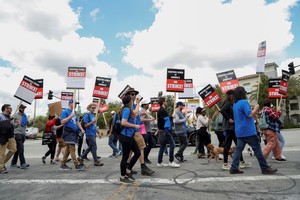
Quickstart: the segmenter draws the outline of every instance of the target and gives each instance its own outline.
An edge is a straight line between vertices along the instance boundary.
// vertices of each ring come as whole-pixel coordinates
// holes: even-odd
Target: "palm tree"
[[[287,120],[289,124],[290,122],[290,118],[289,114],[290,108],[289,103],[290,105],[290,99],[294,97],[296,97],[300,95],[300,79],[298,77],[292,76],[291,76],[288,83],[288,88],[286,98],[286,110]]]

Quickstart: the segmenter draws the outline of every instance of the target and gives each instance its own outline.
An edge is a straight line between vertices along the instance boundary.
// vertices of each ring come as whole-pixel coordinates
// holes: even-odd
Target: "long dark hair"
[[[238,87],[234,90],[234,101],[237,102],[237,101],[247,99],[246,93],[247,94],[246,90],[244,89],[245,88],[240,86]]]

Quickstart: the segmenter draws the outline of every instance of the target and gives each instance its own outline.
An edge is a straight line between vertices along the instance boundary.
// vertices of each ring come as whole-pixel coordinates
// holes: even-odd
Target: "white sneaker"
[[[273,156],[272,159],[273,160],[276,158]]]
[[[169,162],[169,165],[168,166],[176,168],[180,167],[180,165],[176,163],[173,161],[174,162]]]
[[[245,162],[240,162],[239,168],[240,167],[242,169],[248,167],[252,166],[250,165],[252,164],[247,162],[243,161]]]
[[[230,166],[227,162],[227,164],[224,163],[222,167],[223,170],[230,170]]]
[[[161,163],[157,163],[157,167],[167,167],[168,165],[169,164]]]
[[[282,159],[286,159],[287,158],[283,155],[281,155]]]

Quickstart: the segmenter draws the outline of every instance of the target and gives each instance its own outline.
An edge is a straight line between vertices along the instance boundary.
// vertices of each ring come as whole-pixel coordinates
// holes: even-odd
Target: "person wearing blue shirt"
[[[80,164],[79,163],[76,157],[75,150],[75,145],[77,142],[78,135],[80,131],[83,133],[85,133],[79,122],[78,117],[75,113],[75,107],[76,105],[72,98],[68,103],[70,107],[66,109],[62,112],[61,117],[61,122],[63,125],[63,132],[62,136],[64,140],[65,145],[66,145],[65,149],[65,153],[63,157],[63,159],[61,163],[60,170],[71,170],[72,168],[66,165],[67,159],[69,155],[70,154],[76,169],[76,170],[81,171],[79,170],[84,170],[85,166]]]
[[[148,168],[146,164],[145,165],[144,151],[146,147],[146,144],[144,139],[140,132],[140,128],[137,128],[135,131],[134,138],[140,150],[141,155],[139,158],[139,159],[141,166],[141,174],[144,175],[149,176],[155,173],[156,172]],[[139,110],[140,106],[139,103],[141,99],[136,96],[140,93],[133,88],[130,88],[126,93],[125,95],[131,97],[132,99],[132,110],[134,114],[135,116],[136,114],[135,123],[139,125],[140,125],[142,121],[141,118]],[[128,164],[130,161],[132,152],[131,154],[130,152],[129,158],[127,162]],[[138,173],[134,171],[132,171],[135,173]]]
[[[97,123],[98,116],[96,117],[94,116],[94,112],[97,106],[95,103],[92,103],[87,106],[87,110],[90,112],[85,114],[83,119],[85,128],[86,128],[85,135],[86,133],[86,138],[88,142],[89,146],[84,152],[81,156],[78,157],[78,162],[79,160],[80,164],[83,164],[83,158],[85,158],[89,152],[92,152],[92,154],[94,161],[94,166],[103,166],[103,163],[101,163],[97,156],[97,148],[96,139],[97,127],[96,123]]]
[[[239,169],[239,163],[241,154],[244,149],[247,143],[253,150],[259,163],[263,175],[264,174],[273,174],[278,170],[268,166],[267,162],[262,153],[258,135],[257,134],[253,115],[254,116],[257,112],[259,108],[259,104],[255,105],[254,109],[252,110],[246,98],[246,90],[242,87],[237,87],[234,91],[234,100],[235,102],[233,106],[233,111],[235,123],[235,131],[237,139],[237,145],[234,153],[233,160],[230,170],[230,174],[239,174],[244,172]]]
[[[122,159],[120,163],[120,172],[121,170],[120,182],[129,183],[131,183],[135,181],[134,177],[132,175],[132,169],[135,164],[140,156],[140,154],[141,154],[136,141],[134,139],[135,129],[139,129],[140,125],[136,124],[135,121],[136,116],[133,112],[131,106],[132,108],[132,100],[130,96],[125,96],[122,100],[122,101],[124,105],[121,109],[120,111],[122,118],[121,124],[123,127],[119,137],[119,141],[121,142],[123,150]],[[134,155],[130,160],[130,162],[127,166],[127,161],[129,157],[130,151],[133,151]]]

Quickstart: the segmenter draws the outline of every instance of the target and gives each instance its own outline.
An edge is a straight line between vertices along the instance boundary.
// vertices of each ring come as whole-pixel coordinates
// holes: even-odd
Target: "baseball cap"
[[[22,104],[21,104],[19,108],[24,109],[28,107],[26,106]]]
[[[145,99],[141,101],[141,105],[148,104],[152,103],[148,100],[146,99]]]
[[[68,103],[70,104],[74,102],[73,99],[70,99]]]
[[[113,112],[112,110],[110,114],[114,114],[117,113],[113,110]]]
[[[186,105],[182,102],[180,101],[176,103],[176,107],[180,106],[184,106]]]

